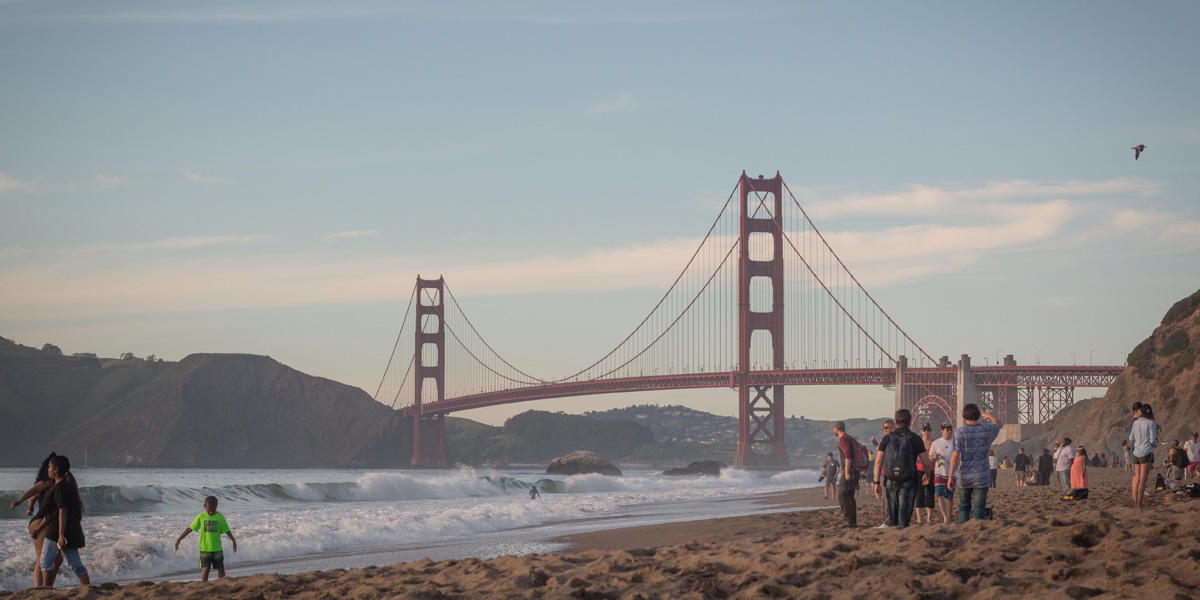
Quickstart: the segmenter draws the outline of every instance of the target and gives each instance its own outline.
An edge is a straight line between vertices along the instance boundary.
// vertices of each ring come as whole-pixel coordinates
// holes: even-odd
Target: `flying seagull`
[[[1140,144],[1130,148],[1135,150],[1135,160],[1137,160],[1140,155],[1145,149],[1145,144]]]

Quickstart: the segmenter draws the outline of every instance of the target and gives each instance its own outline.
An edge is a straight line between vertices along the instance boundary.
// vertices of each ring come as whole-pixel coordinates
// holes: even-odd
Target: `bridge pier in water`
[[[772,370],[782,371],[785,367],[784,336],[783,190],[783,177],[751,179],[743,171],[740,182],[740,206],[738,284],[738,317],[739,373],[741,380],[738,384],[739,421],[738,442],[733,464],[740,467],[784,468],[789,466],[785,440],[784,385],[751,385],[748,380],[752,365],[751,346],[754,331],[761,331],[770,336]],[[767,311],[752,311],[751,300],[752,281],[756,278],[769,280],[771,292],[771,308]],[[750,257],[750,237],[756,233],[769,235],[772,242],[772,251],[770,260],[757,260]],[[755,217],[758,202],[750,206],[751,197],[761,198],[765,206],[773,199],[768,218]]]
[[[417,467],[445,467],[444,415],[440,414],[424,415],[422,409],[426,382],[431,382],[435,386],[437,403],[445,399],[445,334],[444,311],[444,278],[424,279],[418,276],[416,287],[416,320],[414,365],[415,369],[413,417],[413,448],[411,465]]]

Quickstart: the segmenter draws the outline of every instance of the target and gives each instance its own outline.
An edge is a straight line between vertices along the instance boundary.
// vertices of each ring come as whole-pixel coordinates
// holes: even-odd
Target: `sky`
[[[155,354],[171,361],[199,351],[265,354],[297,369],[374,391],[384,371],[415,276],[445,276],[475,323],[508,358],[531,372],[566,374],[604,354],[661,296],[743,172],[781,174],[851,268],[895,319],[933,355],[971,354],[976,365],[1013,353],[1020,363],[1120,364],[1174,301],[1200,288],[1200,45],[1194,40],[1200,5],[1191,2],[831,3],[615,2],[80,2],[0,0],[0,335],[33,347],[52,342],[68,352]],[[481,409],[459,415],[495,424],[527,408],[581,412],[639,403],[680,403],[721,414],[736,414],[736,393],[711,390],[572,398]],[[892,409],[892,393],[878,388],[807,388],[788,392],[788,412],[816,418],[879,417]],[[1147,146],[1136,162],[1130,146]]]

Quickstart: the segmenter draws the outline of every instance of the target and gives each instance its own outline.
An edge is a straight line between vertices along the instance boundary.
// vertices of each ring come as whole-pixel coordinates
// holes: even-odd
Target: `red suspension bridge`
[[[1019,436],[1020,426],[1043,422],[1074,401],[1075,387],[1107,387],[1122,370],[1122,366],[1020,366],[1008,355],[1000,365],[976,367],[965,354],[953,365],[945,355],[935,360],[881,307],[833,249],[780,176],[752,178],[743,173],[714,221],[671,285],[641,321],[600,358],[572,374],[543,378],[516,367],[491,345],[469,319],[445,279],[417,279],[397,338],[375,398],[412,399],[401,411],[413,419],[413,466],[444,466],[444,416],[452,412],[502,404],[563,397],[641,391],[729,387],[738,393],[738,443],[734,463],[739,466],[782,467],[788,464],[784,433],[785,387],[801,385],[877,385],[895,389],[896,407],[912,409],[918,422],[958,421],[961,405],[973,401],[1011,427],[1008,435]],[[396,360],[402,340],[411,328],[414,342],[409,361]]]

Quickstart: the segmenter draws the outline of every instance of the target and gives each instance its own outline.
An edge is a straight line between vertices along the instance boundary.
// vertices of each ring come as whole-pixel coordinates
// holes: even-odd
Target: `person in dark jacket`
[[[40,560],[44,542],[44,529],[45,518],[44,509],[53,490],[54,482],[48,475],[49,461],[57,455],[52,451],[48,457],[44,459],[37,473],[35,485],[30,488],[19,498],[11,503],[10,507],[14,510],[23,502],[29,501],[28,509],[26,514],[31,517],[29,528],[30,534],[34,541],[35,549],[34,574],[34,587],[43,586]],[[56,567],[61,564],[61,555],[56,563]]]
[[[53,587],[57,572],[55,561],[61,553],[78,579],[81,586],[90,586],[90,579],[88,573],[79,556],[79,549],[86,545],[82,525],[83,507],[77,484],[70,470],[70,462],[67,457],[59,455],[50,459],[48,474],[55,482],[53,491],[44,509],[46,515],[45,538],[41,563],[43,574],[43,586]]]
[[[1042,455],[1038,458],[1037,469],[1037,481],[1039,486],[1046,486],[1050,485],[1050,479],[1055,467],[1055,461],[1048,448],[1043,448]]]

